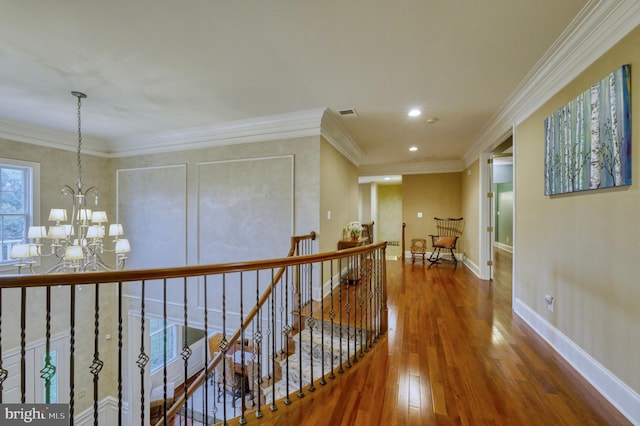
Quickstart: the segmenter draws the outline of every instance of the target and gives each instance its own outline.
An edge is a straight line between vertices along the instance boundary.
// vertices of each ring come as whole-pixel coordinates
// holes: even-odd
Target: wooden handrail
[[[163,279],[193,277],[234,272],[242,272],[291,266],[303,263],[315,263],[332,260],[351,255],[364,253],[375,249],[386,248],[387,242],[382,242],[371,245],[352,248],[338,251],[299,256],[247,262],[207,265],[200,265],[170,268],[130,270],[102,272],[71,273],[47,275],[8,275],[0,277],[0,288],[44,287],[49,286],[127,282],[158,279]]]

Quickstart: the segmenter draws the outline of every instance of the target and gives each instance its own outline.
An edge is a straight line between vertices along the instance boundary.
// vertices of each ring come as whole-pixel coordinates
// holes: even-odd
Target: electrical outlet
[[[553,312],[554,308],[554,297],[550,295],[546,294],[548,295],[545,295],[545,301],[547,305],[548,310],[552,312]]]

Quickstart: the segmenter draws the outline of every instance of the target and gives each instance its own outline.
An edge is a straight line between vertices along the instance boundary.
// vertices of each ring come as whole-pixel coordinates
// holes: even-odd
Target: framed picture
[[[597,82],[576,98],[545,119],[545,167],[544,171],[545,187],[545,195],[550,195],[626,185],[631,185],[631,146],[630,65],[626,64],[620,67],[603,79]]]

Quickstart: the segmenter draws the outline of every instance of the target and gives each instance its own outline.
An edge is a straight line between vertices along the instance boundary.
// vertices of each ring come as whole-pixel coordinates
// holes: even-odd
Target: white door
[[[46,397],[45,381],[40,376],[45,364],[45,342],[42,340],[28,345],[25,349],[25,403],[46,403]],[[69,399],[68,388],[69,379],[68,354],[68,336],[60,335],[51,339],[50,344],[51,363],[56,369],[49,388],[49,403],[66,403]],[[21,403],[21,356],[20,349],[16,348],[3,354],[3,368],[8,371],[8,376],[3,385],[2,403]]]

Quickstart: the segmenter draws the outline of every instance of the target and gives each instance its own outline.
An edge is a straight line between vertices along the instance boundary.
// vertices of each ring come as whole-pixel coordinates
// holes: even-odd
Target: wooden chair
[[[421,256],[423,264],[425,261],[425,256],[427,252],[427,240],[420,238],[416,238],[411,240],[411,244],[410,251],[411,251],[412,263],[416,263],[415,262],[416,257]]]
[[[452,263],[457,264],[457,260],[454,251],[456,248],[458,238],[462,235],[463,229],[463,218],[437,218],[433,218],[436,222],[437,235],[430,235],[433,249],[428,259],[432,263],[438,263],[441,259],[441,250],[449,251]]]
[[[221,402],[222,398],[225,393],[231,396],[232,407],[235,407],[235,402],[240,399],[242,394],[241,389],[241,382],[240,377],[236,374],[233,356],[229,354],[226,354],[220,363],[215,367],[214,372],[213,379],[216,389],[217,401]],[[217,356],[218,352],[214,353],[214,357]]]
[[[362,228],[361,237],[367,239],[367,242],[364,244],[373,244],[373,230],[374,222],[372,221],[368,223],[363,223],[361,224]]]

